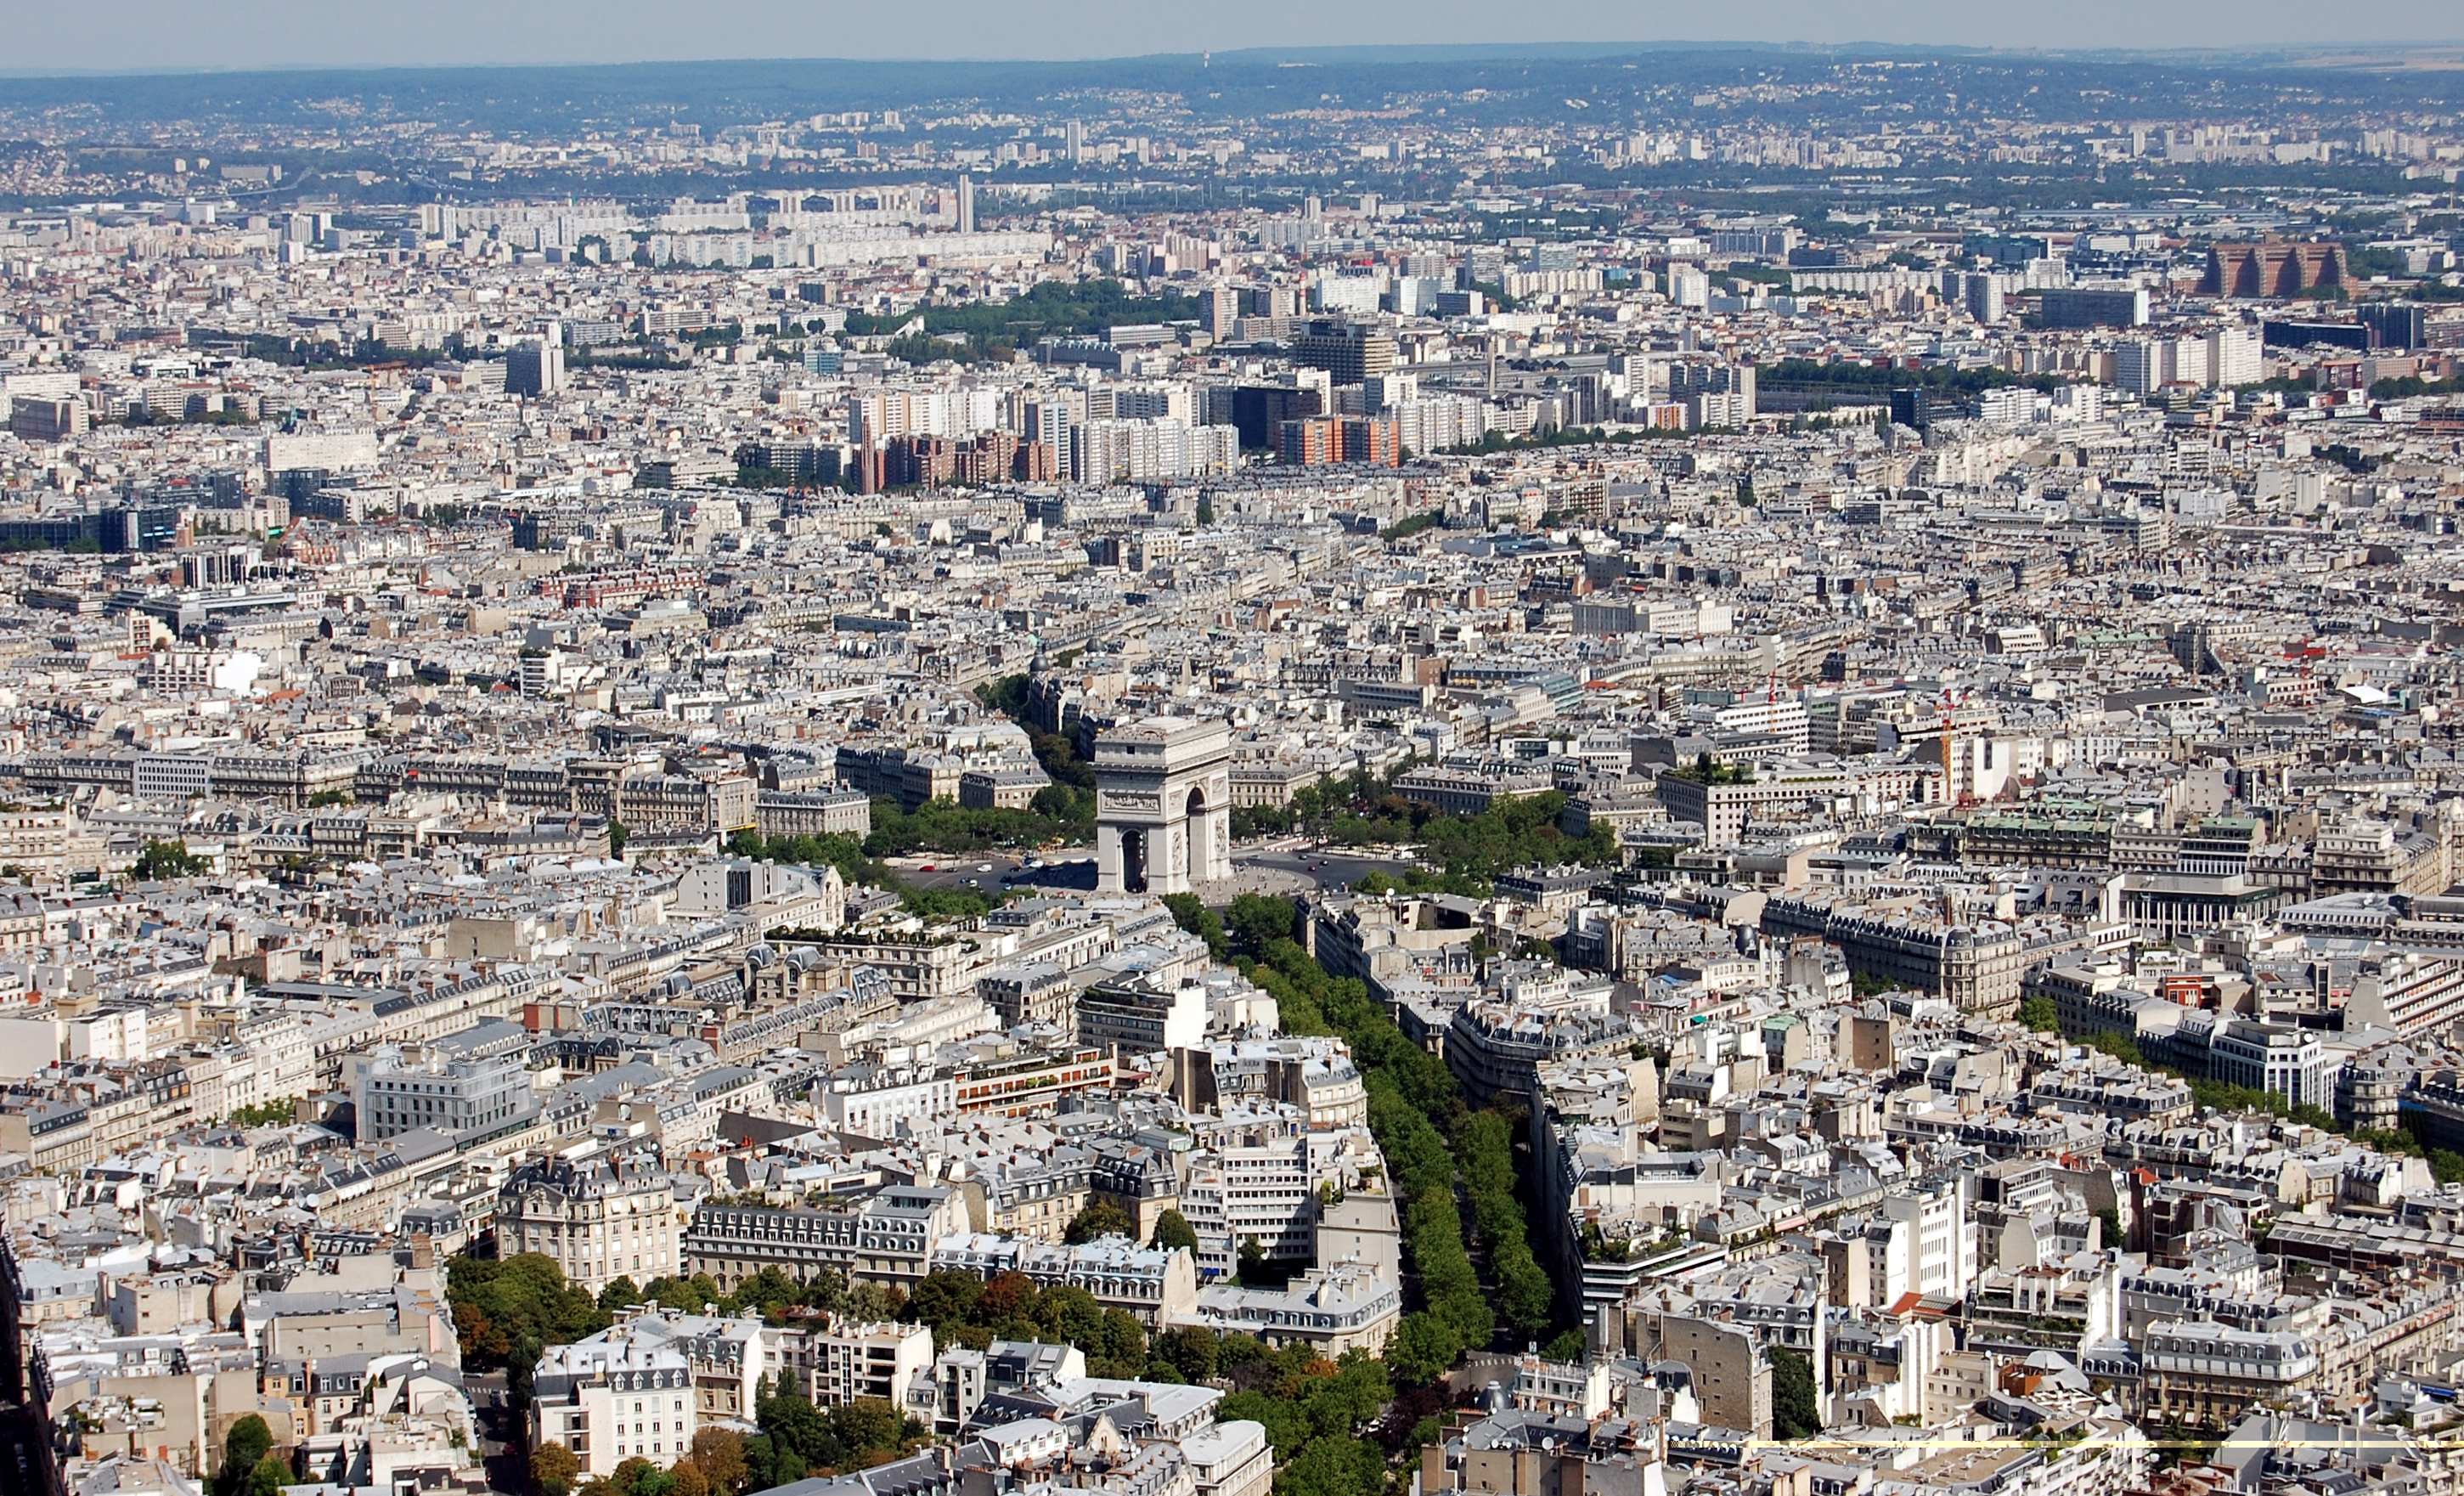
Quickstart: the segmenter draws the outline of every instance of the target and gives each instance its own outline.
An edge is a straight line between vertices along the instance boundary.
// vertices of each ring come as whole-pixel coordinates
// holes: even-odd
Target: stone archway
[[[1106,891],[1183,892],[1199,884],[1229,878],[1230,730],[1223,722],[1158,715],[1121,724],[1099,737],[1096,744],[1098,890]]]
[[[1207,804],[1203,787],[1193,787],[1189,791],[1183,804],[1184,826],[1182,870],[1184,878],[1192,885],[1207,881],[1208,845],[1206,812]]]

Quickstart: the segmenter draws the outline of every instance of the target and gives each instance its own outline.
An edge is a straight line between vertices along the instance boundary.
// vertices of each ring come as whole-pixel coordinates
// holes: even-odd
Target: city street
[[[527,1455],[529,1445],[527,1430],[520,1425],[510,1403],[504,1372],[465,1373],[464,1385],[471,1403],[478,1440],[478,1449],[492,1490],[514,1493],[531,1490]]]
[[[911,886],[922,890],[975,887],[996,894],[1030,857],[1015,853],[979,852],[890,860]],[[1057,855],[1065,857],[1081,854],[1062,852]]]
[[[1028,857],[1016,853],[973,853],[941,858],[918,857],[890,860],[911,886],[920,890],[973,888],[995,893],[1009,888],[1065,891],[1091,891],[1095,886],[1095,865],[1089,848],[1065,848]],[[1222,905],[1244,893],[1292,895],[1321,889],[1341,890],[1374,869],[1398,876],[1416,866],[1411,859],[1382,858],[1305,846],[1272,850],[1235,848],[1233,878],[1200,890],[1210,904]]]
[[[1297,888],[1339,890],[1347,887],[1372,870],[1382,870],[1397,878],[1416,865],[1411,859],[1380,858],[1350,852],[1331,852],[1321,847],[1307,847],[1288,850],[1234,854],[1236,869],[1254,869],[1262,873],[1274,872],[1295,880]]]

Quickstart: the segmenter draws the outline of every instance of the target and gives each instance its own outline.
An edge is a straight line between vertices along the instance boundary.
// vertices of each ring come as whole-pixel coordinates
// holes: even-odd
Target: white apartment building
[[[935,1356],[933,1331],[927,1326],[897,1323],[863,1323],[834,1318],[825,1327],[805,1331],[802,1370],[807,1396],[818,1406],[838,1406],[863,1398],[878,1398],[902,1406],[913,1380],[932,1369]]]
[[[2226,387],[2255,383],[2264,378],[2264,360],[2259,330],[2237,326],[2174,336],[2145,337],[2123,340],[2113,346],[2116,385],[2143,397],[2169,385],[2186,385],[2208,388]]]
[[[1071,471],[1078,482],[1094,483],[1230,473],[1239,461],[1238,429],[1230,426],[1195,426],[1168,418],[1089,420],[1069,429]]]
[[[62,876],[80,869],[72,861],[72,836],[77,832],[76,817],[66,805],[0,810],[0,864],[13,866],[33,875]],[[11,938],[0,943],[7,946],[38,944],[41,932],[36,927],[22,940]]]
[[[1361,1265],[1342,1265],[1302,1273],[1283,1288],[1253,1288],[1228,1283],[1202,1289],[1197,1307],[1184,1320],[1222,1334],[1248,1333],[1274,1347],[1305,1343],[1331,1359],[1355,1348],[1378,1353],[1401,1313],[1400,1286]]]
[[[1397,425],[1398,445],[1417,453],[1427,453],[1479,443],[1489,430],[1489,407],[1474,397],[1440,394],[1417,394],[1390,407]]]
[[[253,1014],[237,1025],[236,1037],[250,1051],[256,1093],[260,1099],[305,1094],[318,1080],[317,1028],[312,1022],[297,1013],[279,1009]]]
[[[1192,1254],[1184,1249],[1142,1246],[1122,1236],[1076,1244],[1045,1243],[1015,1237],[970,1233],[950,1236],[935,1243],[931,1265],[935,1271],[959,1271],[989,1279],[1014,1271],[1045,1287],[1071,1287],[1086,1290],[1101,1307],[1128,1311],[1153,1330],[1189,1309],[1197,1301],[1198,1282]]]
[[[1982,391],[1978,398],[1979,418],[1990,425],[2013,427],[2031,425],[2049,409],[2050,404],[2046,397],[2024,385],[2013,385]]]
[[[1868,1222],[1859,1241],[1852,1242],[1852,1246],[1860,1246],[1865,1253],[1868,1294],[1865,1303],[1873,1307],[1886,1307],[1897,1303],[1902,1296],[1916,1291],[1916,1276],[1913,1259],[1914,1224],[1899,1218]]]
[[[73,1061],[98,1061],[115,1063],[141,1063],[150,1058],[153,1038],[172,1038],[176,1035],[152,1035],[145,1006],[119,1001],[111,1006],[68,1021],[62,1026],[65,1057]]]
[[[1167,381],[1140,385],[1116,386],[1110,390],[1112,418],[1126,420],[1174,419],[1185,425],[1197,425],[1195,395],[1189,385],[1182,382]]]
[[[1263,1425],[1250,1419],[1226,1420],[1180,1441],[1180,1453],[1195,1482],[1195,1496],[1265,1496],[1271,1489],[1274,1471],[1273,1452]]]
[[[2262,382],[2266,376],[2261,334],[2258,328],[2239,326],[2216,329],[2209,335],[2209,366],[2211,383],[2217,387],[2231,387]]]
[[[611,1477],[621,1461],[637,1456],[664,1467],[690,1450],[697,1419],[689,1356],[675,1345],[638,1336],[630,1326],[619,1325],[579,1343],[548,1348],[534,1368],[531,1443],[561,1443],[576,1455],[583,1478]]]
[[[966,436],[1001,426],[1001,391],[988,387],[966,386],[954,388],[881,388],[859,391],[848,400],[847,416],[849,439],[860,446],[878,447],[891,438],[907,435]]]
[[[768,1328],[758,1315],[720,1316],[645,1309],[623,1320],[640,1350],[671,1349],[683,1353],[693,1379],[692,1408],[698,1426],[718,1419],[750,1419],[762,1379],[782,1362],[775,1345],[779,1336],[801,1336],[802,1331]]]

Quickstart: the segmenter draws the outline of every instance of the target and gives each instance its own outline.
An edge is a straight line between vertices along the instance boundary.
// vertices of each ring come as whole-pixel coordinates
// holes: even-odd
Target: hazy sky
[[[2316,0],[2241,0],[2226,7],[2130,0],[1767,0],[1750,5],[1595,0],[1513,5],[1467,0],[1245,0],[1221,5],[1122,0],[0,0],[0,70],[216,68],[276,66],[632,61],[742,57],[1076,58],[1245,47],[1420,42],[1727,40],[1917,43],[2028,47],[2180,47],[2464,39],[2464,0],[2385,0],[2372,4],[2321,5]]]

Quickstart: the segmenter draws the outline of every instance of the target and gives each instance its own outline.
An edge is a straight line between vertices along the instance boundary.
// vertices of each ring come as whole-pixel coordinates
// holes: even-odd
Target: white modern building
[[[1891,1221],[1907,1222],[1912,1230],[1909,1263],[1914,1292],[1954,1300],[1965,1295],[1975,1279],[1979,1265],[1979,1231],[1972,1210],[1973,1178],[1943,1176],[1891,1191],[1882,1200],[1882,1212]]]
[[[885,1139],[922,1130],[957,1114],[956,1078],[948,1071],[926,1067],[881,1067],[855,1065],[833,1075],[820,1089],[818,1098],[824,1117],[834,1130]]]

